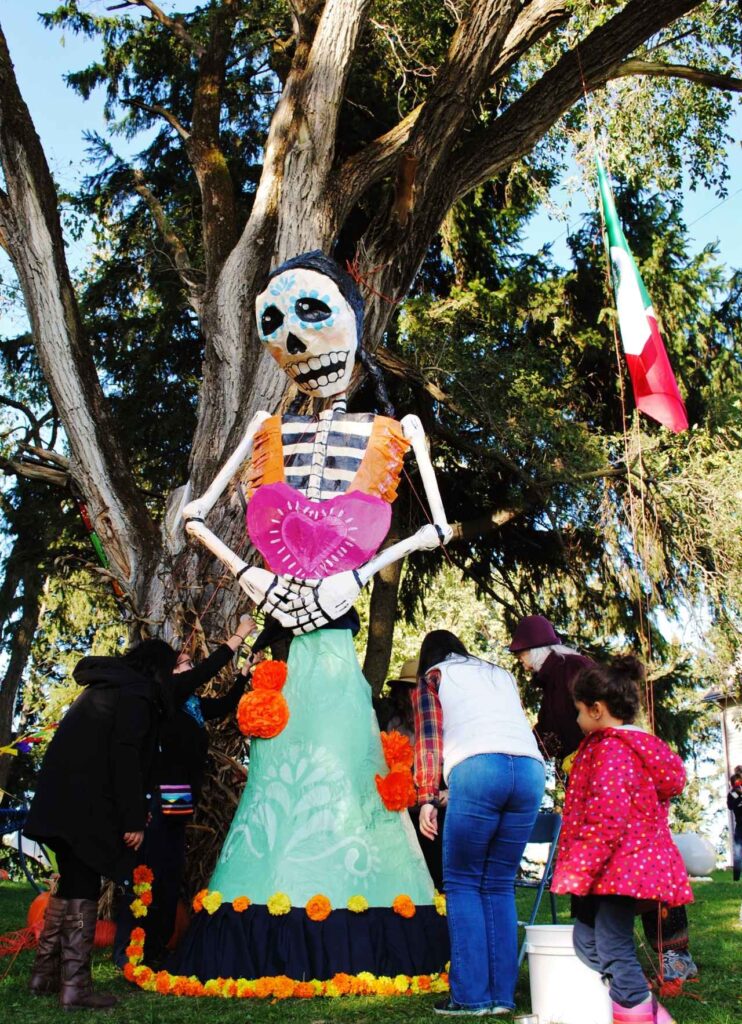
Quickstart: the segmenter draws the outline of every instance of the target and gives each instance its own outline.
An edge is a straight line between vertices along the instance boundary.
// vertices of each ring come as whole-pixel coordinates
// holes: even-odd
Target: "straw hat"
[[[401,683],[413,686],[417,684],[417,674],[419,658],[413,658],[405,660],[400,672],[399,677],[388,680],[389,683]]]

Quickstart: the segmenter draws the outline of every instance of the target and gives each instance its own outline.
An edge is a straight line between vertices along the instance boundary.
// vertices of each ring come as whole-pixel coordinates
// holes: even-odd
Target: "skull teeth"
[[[287,373],[299,386],[315,390],[342,378],[347,363],[348,355],[347,351],[334,351],[329,353],[324,353],[319,356],[312,356],[306,361],[299,361],[288,364],[285,368]]]

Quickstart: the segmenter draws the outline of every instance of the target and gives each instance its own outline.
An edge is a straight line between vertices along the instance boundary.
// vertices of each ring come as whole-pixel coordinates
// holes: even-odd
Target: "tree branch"
[[[128,5],[143,7],[149,10],[153,18],[171,31],[178,39],[199,56],[203,55],[204,47],[193,38],[187,30],[181,18],[171,18],[152,0],[128,0]]]
[[[158,104],[149,104],[137,98],[129,98],[120,100],[124,105],[128,105],[145,111],[163,119],[187,142],[190,137],[190,133],[172,113],[165,108]]]
[[[474,134],[452,161],[451,173],[457,182],[456,194],[458,198],[498,173],[529,152],[537,142],[582,95],[585,88],[591,91],[602,86],[615,74],[625,57],[658,31],[696,6],[698,0],[632,0],[613,17],[594,30],[572,50],[562,56],[556,64],[487,128]]]
[[[41,481],[58,487],[67,488],[70,482],[70,474],[34,463],[26,462],[14,459],[0,459],[0,468],[8,474]]]
[[[200,305],[200,290],[198,286],[198,276],[194,271],[185,246],[173,229],[165,212],[160,202],[145,183],[144,174],[140,169],[134,169],[133,173],[135,190],[144,200],[148,207],[159,232],[168,250],[179,273],[181,280],[190,294],[191,302],[196,310]]]
[[[95,368],[67,266],[55,186],[31,116],[19,90],[4,35],[0,29],[0,159],[12,215],[5,224],[10,251],[23,292],[37,354],[54,405],[64,425],[73,455],[74,473],[89,502],[92,517],[104,547],[122,582],[130,586],[146,584],[147,570],[160,544],[159,534],[137,489],[123,450],[117,442],[115,429]],[[61,478],[59,470],[44,470],[47,480],[56,473]]]
[[[678,78],[684,79],[716,89],[735,92],[742,92],[742,79],[727,75],[691,66],[644,61],[640,59],[632,59],[622,63],[611,76],[612,79],[638,75],[653,77]]]

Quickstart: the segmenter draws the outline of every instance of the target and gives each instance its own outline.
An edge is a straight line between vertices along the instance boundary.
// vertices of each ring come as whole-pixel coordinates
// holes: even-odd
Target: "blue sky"
[[[102,91],[98,89],[86,103],[64,84],[64,72],[79,69],[98,55],[97,43],[58,29],[45,30],[38,21],[37,11],[53,9],[55,0],[0,0],[0,20],[6,35],[22,93],[29,107],[55,177],[62,187],[73,190],[85,172],[83,130],[105,131]],[[723,203],[710,191],[703,189],[685,194],[684,213],[696,250],[713,241],[718,243],[720,258],[727,267],[742,267],[742,113],[738,112],[730,130],[735,139],[729,151],[731,177],[728,198]],[[576,227],[589,206],[585,194],[579,191],[570,195],[564,189],[555,191],[552,197],[559,205],[566,220],[551,217],[545,211],[533,219],[526,236],[526,246],[535,249],[552,241],[554,256],[563,263],[568,261],[566,242],[567,226]],[[197,0],[161,0],[161,6],[167,11],[193,9]],[[69,257],[73,267],[82,265],[86,258],[86,244],[71,245]],[[82,7],[93,13],[104,13],[114,0],[83,0]],[[127,142],[118,137],[113,144],[122,155],[127,155]],[[9,268],[0,259],[0,274],[5,278]],[[10,328],[6,318],[0,317],[0,331]]]

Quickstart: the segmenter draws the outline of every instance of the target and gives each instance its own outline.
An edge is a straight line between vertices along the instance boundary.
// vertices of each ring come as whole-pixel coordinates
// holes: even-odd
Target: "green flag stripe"
[[[596,157],[599,187],[607,233],[610,247],[620,247],[628,256],[634,271],[645,309],[651,308],[652,303],[627,242],[619,221],[608,179],[599,156]],[[614,288],[618,287],[614,277]]]

